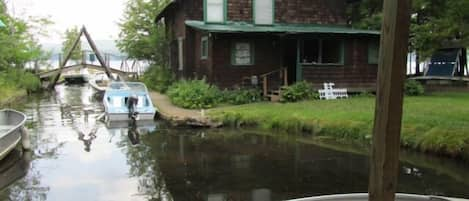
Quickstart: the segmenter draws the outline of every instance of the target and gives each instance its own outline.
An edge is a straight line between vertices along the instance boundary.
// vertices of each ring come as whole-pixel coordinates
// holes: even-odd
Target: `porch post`
[[[302,66],[300,62],[301,58],[300,59],[301,47],[301,40],[299,39],[297,39],[297,53],[296,70],[296,81],[299,82],[297,81],[302,81],[303,79],[303,75],[302,77],[303,72],[302,71]]]

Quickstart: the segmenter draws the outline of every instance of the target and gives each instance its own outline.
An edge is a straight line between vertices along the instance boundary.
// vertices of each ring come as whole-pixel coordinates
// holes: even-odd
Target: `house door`
[[[285,39],[284,58],[284,66],[287,67],[288,73],[288,83],[289,85],[295,83],[297,80],[296,76],[297,72],[296,73],[297,63],[297,40],[293,39],[287,39],[286,41]]]

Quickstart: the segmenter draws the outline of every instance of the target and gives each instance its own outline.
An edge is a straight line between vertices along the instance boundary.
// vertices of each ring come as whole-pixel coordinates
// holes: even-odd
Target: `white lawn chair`
[[[333,100],[339,98],[348,98],[347,88],[346,90],[345,88],[339,89],[335,89],[332,87],[336,85],[333,83],[324,83],[324,89],[318,90],[320,97],[320,99],[331,100]]]

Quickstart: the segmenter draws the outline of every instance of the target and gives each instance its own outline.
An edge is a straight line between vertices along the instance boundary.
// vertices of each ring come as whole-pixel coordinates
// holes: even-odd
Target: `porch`
[[[340,26],[320,25],[309,25],[277,24],[270,26],[258,26],[246,23],[208,24],[198,21],[185,21],[193,36],[190,41],[194,41],[194,54],[190,56],[194,64],[194,73],[196,77],[206,77],[209,82],[214,83],[223,88],[246,85],[246,81],[252,81],[255,76],[258,84],[269,91],[277,90],[286,85],[305,80],[320,88],[324,82],[334,82],[339,87],[354,88],[367,90],[373,89],[376,81],[377,64],[370,60],[370,54],[374,54],[377,60],[377,44],[379,40],[379,33],[374,31],[353,29]]]

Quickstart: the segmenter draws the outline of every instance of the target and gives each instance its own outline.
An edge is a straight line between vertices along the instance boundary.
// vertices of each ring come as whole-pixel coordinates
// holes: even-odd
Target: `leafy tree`
[[[10,67],[24,68],[27,62],[38,60],[44,60],[46,54],[41,48],[34,35],[45,34],[43,30],[36,29],[39,27],[45,27],[52,22],[42,18],[37,18],[34,20],[30,19],[26,21],[19,19],[13,17],[7,13],[6,5],[4,0],[0,0],[0,19],[8,26],[0,29],[0,71]]]
[[[62,53],[64,57],[70,52],[72,48],[74,43],[77,39],[80,33],[80,29],[76,26],[72,28],[66,30],[64,34],[65,36],[65,40],[62,45]],[[76,61],[80,61],[82,58],[82,53],[81,42],[79,42],[73,51],[71,55],[70,60]]]
[[[0,0],[0,20],[5,23],[7,27],[0,28],[0,90],[2,95],[7,96],[13,93],[19,89],[24,89],[30,92],[38,90],[40,86],[40,80],[33,74],[25,71],[26,64],[33,61],[38,61],[45,60],[48,54],[40,49],[41,48],[36,37],[47,33],[44,28],[51,23],[49,20],[42,18],[30,18],[26,20],[15,18],[7,12],[6,5],[4,0]]]
[[[411,50],[417,51],[420,56],[424,58],[431,56],[435,50],[445,47],[450,44],[456,44],[465,47],[469,47],[469,1],[465,0],[413,0],[412,13],[410,46]],[[362,0],[349,4],[348,8],[349,22],[351,25],[358,28],[373,29],[379,30],[381,26],[382,6],[382,0]]]
[[[413,49],[417,50],[422,57],[429,57],[435,50],[454,44],[465,47],[469,47],[469,1],[453,0],[417,0],[413,3],[414,11],[413,22],[411,27],[412,33],[411,43]]]
[[[362,1],[357,1],[348,4],[347,12],[348,16],[349,22],[352,26],[357,28],[366,29],[379,30],[381,26],[382,12],[383,4],[383,0],[360,0]]]
[[[162,24],[155,25],[154,20],[156,16],[164,7],[167,4],[168,0],[129,0],[127,3],[123,18],[119,24],[121,30],[119,34],[119,38],[117,41],[117,45],[120,50],[128,54],[129,58],[132,58],[142,60],[147,60],[152,63],[165,64],[167,60],[167,45],[164,34],[165,30]]]

